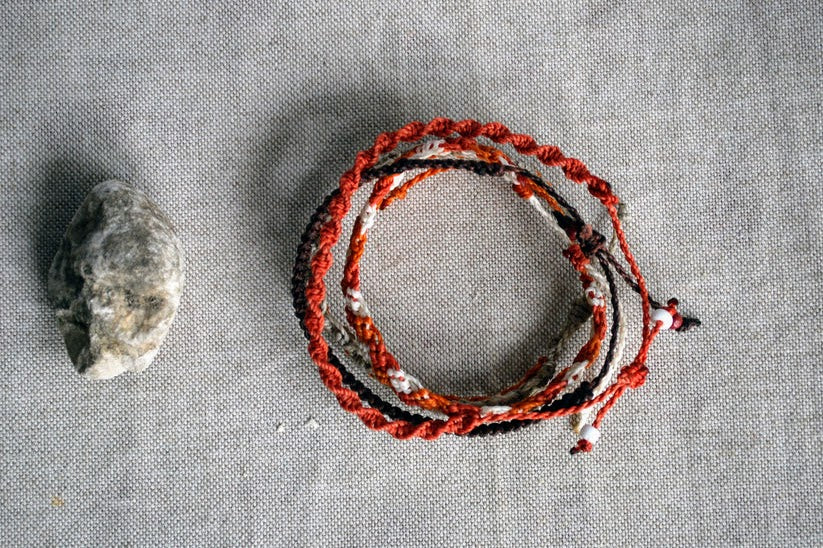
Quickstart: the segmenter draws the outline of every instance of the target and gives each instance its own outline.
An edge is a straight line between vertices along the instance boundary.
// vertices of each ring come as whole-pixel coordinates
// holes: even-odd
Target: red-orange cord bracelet
[[[600,435],[599,427],[605,415],[627,389],[642,386],[648,370],[645,364],[651,343],[662,329],[683,331],[700,324],[698,320],[679,315],[675,298],[664,305],[650,299],[644,279],[628,246],[618,211],[619,200],[607,182],[592,175],[581,161],[565,157],[557,147],[538,145],[531,136],[513,133],[500,123],[481,124],[472,120],[455,121],[438,117],[427,124],[412,122],[397,131],[379,134],[373,147],[357,154],[354,166],[341,177],[339,188],[330,194],[316,212],[303,235],[294,269],[292,290],[295,310],[309,343],[309,351],[323,381],[344,409],[357,415],[369,428],[386,431],[400,439],[437,439],[441,434],[479,435],[509,431],[542,420],[575,414],[580,439],[571,452],[590,451]],[[579,275],[585,298],[560,340],[566,339],[591,316],[591,334],[570,365],[555,372],[556,364],[543,356],[517,383],[493,395],[482,397],[461,397],[433,392],[400,366],[389,350],[367,307],[360,284],[359,261],[378,212],[406,195],[411,187],[432,176],[455,168],[508,180],[515,192],[545,216],[569,245],[563,252]],[[612,251],[605,246],[606,239],[580,218],[579,212],[538,175],[516,166],[499,148],[476,141],[479,137],[510,146],[520,154],[536,157],[544,165],[561,168],[567,180],[586,185],[588,190],[607,209],[614,231]],[[377,179],[371,195],[354,224],[341,285],[346,301],[346,327],[335,321],[327,310],[324,278],[332,263],[331,251],[341,235],[342,221],[351,206],[351,197],[365,180]],[[643,321],[640,346],[632,362],[615,373],[625,345],[625,322],[620,308],[612,268],[641,296]],[[329,346],[324,334],[331,334],[349,356],[367,366],[377,380],[393,389],[402,403],[411,408],[419,407],[440,418],[417,414],[384,401],[348,371]],[[611,333],[608,349],[599,372],[592,380],[578,380],[598,359],[609,328],[607,305],[612,304]],[[400,155],[388,156],[402,143],[418,143]],[[627,271],[612,253],[617,244],[629,266]],[[584,424],[591,410],[602,403],[591,424]]]

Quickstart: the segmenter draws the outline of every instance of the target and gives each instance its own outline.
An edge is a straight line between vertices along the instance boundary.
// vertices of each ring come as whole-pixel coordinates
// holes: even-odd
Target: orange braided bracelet
[[[438,118],[427,124],[412,122],[399,130],[379,135],[373,147],[356,155],[355,165],[341,177],[340,185],[317,210],[303,236],[294,269],[293,294],[295,310],[309,342],[309,353],[318,367],[322,379],[344,409],[355,414],[370,428],[386,431],[400,439],[413,438],[435,439],[442,434],[473,435],[503,432],[554,417],[573,415],[580,439],[571,452],[590,451],[600,435],[599,428],[604,416],[626,389],[642,386],[648,370],[645,364],[650,345],[662,329],[685,330],[700,323],[677,313],[675,298],[664,305],[650,299],[640,270],[630,251],[620,221],[618,199],[607,182],[590,174],[581,161],[565,157],[557,147],[538,145],[530,136],[511,133],[503,124]],[[577,272],[585,295],[553,351],[553,360],[542,356],[517,383],[495,394],[481,397],[464,397],[437,393],[427,388],[396,361],[369,312],[360,283],[359,262],[378,212],[406,195],[410,188],[430,177],[455,168],[504,179],[549,222],[568,245],[563,253]],[[615,232],[610,251],[604,237],[581,219],[579,212],[539,176],[519,167],[497,147],[477,142],[478,137],[510,146],[523,155],[534,156],[545,165],[561,167],[567,179],[582,184],[606,209]],[[346,301],[346,326],[332,317],[326,303],[324,277],[332,263],[331,250],[340,238],[343,219],[351,206],[351,197],[364,181],[376,179],[369,199],[354,222],[341,285]],[[643,318],[640,347],[631,363],[617,371],[626,343],[626,329],[612,269],[641,296]],[[348,371],[330,347],[325,335],[330,335],[350,358],[367,366],[378,381],[390,387],[406,407],[425,409],[429,415],[417,414],[384,401]],[[560,347],[590,318],[590,336],[570,365],[556,370]],[[598,374],[587,380],[582,379],[598,360],[609,330],[611,334]],[[628,270],[613,256],[617,245],[628,263]],[[401,143],[418,143],[401,154],[391,155]],[[591,411],[601,403],[592,423],[586,424]],[[611,321],[606,311],[611,303]]]

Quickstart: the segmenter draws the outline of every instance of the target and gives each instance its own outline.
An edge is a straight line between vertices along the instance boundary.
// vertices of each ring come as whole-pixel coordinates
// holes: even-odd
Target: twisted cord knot
[[[671,314],[673,318],[671,329],[680,332],[688,331],[701,325],[701,321],[697,318],[684,316],[680,314],[678,309],[679,303],[675,297],[667,301],[667,305],[663,308]]]
[[[645,382],[649,370],[645,364],[638,363],[627,366],[624,370],[628,387],[634,390],[642,386]]]
[[[593,444],[588,440],[580,439],[574,447],[570,449],[570,454],[573,455],[579,453],[586,453],[591,452],[593,448]]]
[[[578,231],[577,240],[583,252],[586,256],[591,257],[599,252],[606,250],[606,240],[603,235],[595,231],[590,224],[586,224]]]

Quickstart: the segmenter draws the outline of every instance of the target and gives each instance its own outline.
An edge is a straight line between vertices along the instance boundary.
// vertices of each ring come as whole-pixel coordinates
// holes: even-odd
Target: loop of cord
[[[380,134],[372,147],[357,154],[353,167],[341,176],[340,184],[317,209],[303,235],[293,271],[292,290],[295,311],[309,343],[309,353],[318,368],[321,379],[345,410],[358,416],[369,428],[384,431],[399,439],[420,438],[432,440],[444,434],[477,436],[507,432],[547,419],[571,415],[581,438],[571,453],[590,451],[600,435],[599,429],[604,417],[626,390],[642,387],[648,372],[646,359],[653,340],[664,327],[683,331],[699,324],[697,320],[680,316],[675,298],[663,306],[649,297],[644,278],[629,248],[621,223],[620,202],[607,182],[591,174],[580,160],[565,157],[557,147],[538,145],[530,136],[513,133],[501,124],[437,118],[427,124],[413,122],[396,131]],[[464,397],[434,392],[401,366],[388,349],[386,341],[372,317],[361,286],[359,263],[379,211],[404,198],[410,189],[429,177],[454,169],[466,170],[485,177],[504,178],[518,195],[536,209],[565,241],[564,255],[578,274],[585,295],[570,314],[565,327],[547,356],[540,357],[519,382],[490,396]],[[522,155],[533,156],[546,166],[561,168],[566,178],[585,187],[607,210],[614,232],[611,245],[542,177],[518,166],[496,146],[479,142],[480,137],[499,145],[509,145]],[[332,263],[331,250],[340,238],[343,220],[351,206],[351,196],[363,183],[375,180],[369,200],[357,216],[349,243],[341,286],[346,304],[344,325],[328,310],[324,278]],[[643,316],[640,347],[629,365],[618,369],[626,342],[626,323],[619,301],[614,272],[640,295]],[[388,403],[348,371],[329,345],[329,338],[352,360],[369,370],[373,377],[391,388],[405,408]],[[559,366],[560,350],[577,330],[588,322],[591,334],[570,365]],[[592,380],[582,380],[583,373],[598,362],[608,333],[608,346],[599,371]],[[401,143],[417,144],[400,155],[393,153]],[[584,424],[595,407],[602,404],[591,424]],[[619,248],[629,269],[613,254]],[[413,413],[414,408],[425,410],[427,414]],[[611,321],[606,311],[612,305]]]

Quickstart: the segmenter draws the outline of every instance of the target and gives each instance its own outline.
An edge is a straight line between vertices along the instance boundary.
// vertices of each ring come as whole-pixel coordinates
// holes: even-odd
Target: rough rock
[[[140,372],[150,365],[166,335],[177,311],[184,282],[182,248],[169,219],[146,195],[124,182],[111,180],[99,184],[91,190],[71,222],[51,266],[48,284],[49,295],[56,310],[57,322],[72,362],[80,373],[92,379],[107,379],[127,371]]]

